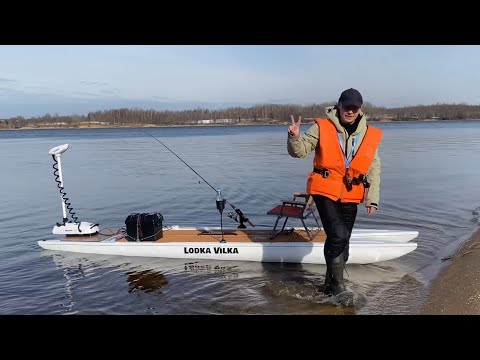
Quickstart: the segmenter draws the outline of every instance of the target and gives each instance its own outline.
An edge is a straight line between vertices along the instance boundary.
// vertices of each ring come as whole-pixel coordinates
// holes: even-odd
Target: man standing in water
[[[346,290],[343,277],[344,268],[349,256],[349,241],[356,218],[358,204],[365,202],[368,215],[373,215],[378,210],[379,198],[381,165],[377,150],[382,136],[381,130],[366,124],[366,118],[362,110],[363,100],[359,91],[352,88],[342,91],[337,105],[326,107],[327,119],[316,118],[315,123],[300,137],[301,116],[297,121],[291,115],[291,124],[288,129],[288,139],[287,143],[288,153],[293,157],[304,158],[314,151],[313,170],[308,175],[306,191],[313,196],[327,237],[324,248],[324,254],[327,267],[324,291],[327,295],[336,295]]]

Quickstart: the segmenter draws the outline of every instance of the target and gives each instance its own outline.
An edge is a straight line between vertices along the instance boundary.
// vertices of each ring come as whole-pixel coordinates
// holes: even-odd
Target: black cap
[[[362,96],[358,90],[351,88],[342,92],[338,102],[341,103],[344,107],[353,106],[361,107],[363,104],[363,100]]]

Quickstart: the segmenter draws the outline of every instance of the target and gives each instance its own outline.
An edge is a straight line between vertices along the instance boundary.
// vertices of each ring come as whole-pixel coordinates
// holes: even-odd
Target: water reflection
[[[161,273],[149,270],[144,271],[127,273],[128,277],[127,280],[129,284],[129,293],[136,291],[143,291],[147,293],[157,291],[169,283],[165,276]]]
[[[220,261],[186,261],[179,259],[145,258],[69,253],[44,250],[41,255],[51,258],[64,274],[67,303],[63,306],[68,313],[83,313],[91,311],[92,304],[78,304],[78,299],[88,298],[86,292],[90,291],[96,300],[100,297],[115,297],[116,304],[99,304],[107,314],[113,312],[107,308],[127,313],[168,314],[341,314],[378,313],[378,299],[386,296],[380,289],[389,289],[395,297],[400,290],[395,284],[413,283],[420,284],[411,268],[401,263],[390,262],[368,265],[349,265],[345,276],[348,293],[337,297],[327,297],[319,290],[324,282],[326,269],[325,265]],[[102,283],[112,285],[99,290],[95,286],[100,276]],[[119,291],[125,283],[129,284],[124,292]]]
[[[184,263],[184,268],[185,272],[201,274],[219,274],[224,279],[234,279],[239,277],[239,270],[238,265],[209,263],[204,261],[203,262],[196,261]]]

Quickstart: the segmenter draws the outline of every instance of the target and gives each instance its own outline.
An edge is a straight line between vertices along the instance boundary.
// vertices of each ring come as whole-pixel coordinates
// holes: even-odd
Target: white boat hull
[[[48,250],[95,254],[141,257],[155,257],[192,260],[218,260],[241,261],[325,264],[324,251],[324,242],[310,242],[306,241],[288,242],[271,241],[243,242],[231,242],[221,243],[217,241],[190,241],[152,242],[118,241],[119,236],[113,236],[100,241],[44,240],[38,242],[39,246]],[[419,235],[417,231],[377,230],[354,230],[350,242],[350,250],[349,263],[356,264],[367,264],[390,260],[407,254],[417,249],[417,244],[409,241]],[[184,228],[180,230],[188,230]]]
[[[360,239],[358,240],[367,239],[371,240],[392,241],[407,242],[417,238],[419,234],[418,231],[404,230],[389,230],[367,229],[354,229],[351,236],[351,240]]]

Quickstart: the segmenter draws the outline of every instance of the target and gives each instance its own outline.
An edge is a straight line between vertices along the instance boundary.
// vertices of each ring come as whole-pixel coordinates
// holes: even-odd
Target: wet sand
[[[480,230],[474,234],[472,238],[463,244],[456,253],[449,260],[450,264],[442,270],[440,274],[432,283],[427,301],[424,305],[421,314],[432,315],[480,315]]]

